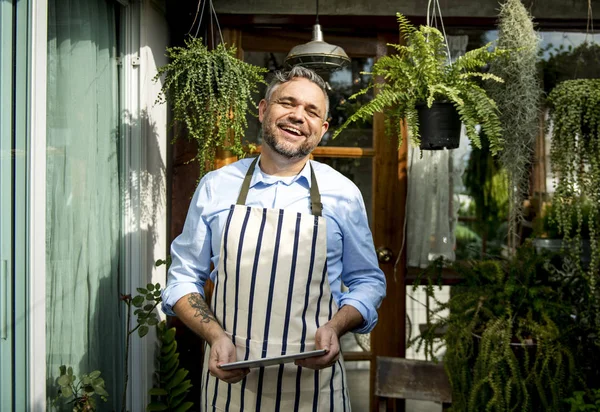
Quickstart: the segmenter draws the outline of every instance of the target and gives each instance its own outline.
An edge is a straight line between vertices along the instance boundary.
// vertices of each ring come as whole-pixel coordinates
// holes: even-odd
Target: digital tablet
[[[292,362],[299,359],[304,359],[323,355],[328,351],[324,349],[316,350],[292,354],[288,354],[274,357],[265,358],[253,360],[239,361],[220,365],[219,368],[223,370],[239,369],[244,368],[252,368],[269,366]]]

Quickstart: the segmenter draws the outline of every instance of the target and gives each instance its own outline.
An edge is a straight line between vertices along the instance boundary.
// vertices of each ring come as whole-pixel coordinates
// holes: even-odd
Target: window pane
[[[340,134],[336,139],[332,139],[333,133],[360,107],[374,98],[372,90],[356,99],[348,99],[355,93],[368,86],[371,76],[360,72],[370,72],[374,62],[374,58],[352,58],[350,65],[325,77],[331,88],[329,93],[330,101],[329,129],[321,141],[320,146],[357,147],[373,147],[373,139],[372,120],[365,122],[353,123]]]
[[[48,397],[53,398],[57,392],[55,384],[60,365],[72,366],[77,377],[100,369],[109,394],[108,403],[100,402],[99,407],[108,410],[117,410],[119,406],[123,338],[119,280],[120,196],[118,160],[118,86],[116,52],[117,47],[115,3],[107,0],[79,0],[76,7],[67,7],[60,1],[50,0],[48,4],[47,141],[46,270],[47,300],[46,312],[47,332],[46,336]]]
[[[354,361],[350,362],[346,361],[345,365],[347,373],[347,379],[348,391],[352,408],[355,411],[369,411],[370,391],[370,361]]]
[[[369,222],[370,224],[372,221],[372,194],[373,190],[372,186],[373,174],[373,162],[372,158],[335,158],[315,157],[315,160],[327,164],[354,182],[361,192],[362,194],[366,209]]]

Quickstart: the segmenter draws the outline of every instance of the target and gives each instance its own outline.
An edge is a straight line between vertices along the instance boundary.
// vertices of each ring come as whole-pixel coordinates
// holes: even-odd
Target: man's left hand
[[[296,365],[316,370],[323,369],[331,366],[336,363],[339,358],[340,349],[338,336],[334,328],[327,324],[317,329],[315,337],[315,349],[326,349],[327,353],[321,356],[294,361]]]

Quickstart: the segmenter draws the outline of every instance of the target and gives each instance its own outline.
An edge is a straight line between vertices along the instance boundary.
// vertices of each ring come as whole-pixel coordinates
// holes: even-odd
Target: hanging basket
[[[461,121],[458,112],[452,103],[446,102],[434,102],[429,109],[426,104],[422,103],[416,105],[419,122],[419,128],[421,137],[420,150],[428,150],[455,149],[459,147],[461,126]]]

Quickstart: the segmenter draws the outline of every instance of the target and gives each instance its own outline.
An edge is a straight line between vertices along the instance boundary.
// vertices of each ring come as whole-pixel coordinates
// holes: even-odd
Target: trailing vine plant
[[[535,29],[530,15],[520,0],[507,0],[501,5],[498,27],[499,31],[497,47],[513,51],[492,62],[490,72],[503,79],[503,83],[490,83],[488,89],[490,96],[496,101],[500,114],[500,121],[504,127],[502,135],[504,149],[500,155],[500,162],[507,175],[509,187],[508,246],[513,253],[519,243],[518,226],[523,220],[523,203],[529,193],[529,180],[536,136],[539,131],[539,123],[542,89],[537,67],[540,38]]]
[[[200,177],[213,168],[215,152],[220,148],[231,151],[235,156],[244,157],[244,150],[242,140],[247,126],[246,113],[257,109],[257,105],[251,96],[258,91],[258,83],[264,83],[263,75],[267,69],[243,62],[235,57],[236,50],[235,46],[227,47],[222,43],[212,50],[207,49],[201,38],[191,38],[185,41],[185,47],[167,48],[167,56],[171,59],[168,64],[159,69],[154,81],[158,81],[164,76],[160,95],[157,100],[158,104],[167,102],[171,105],[174,121],[180,122],[185,126],[189,138],[196,141],[198,148],[197,154],[194,159],[199,162]]]
[[[592,291],[597,293],[597,283],[600,270],[600,221],[599,217],[600,199],[600,79],[579,79],[562,82],[549,94],[548,101],[550,108],[550,117],[552,122],[551,163],[552,171],[555,176],[555,191],[553,199],[553,212],[564,241],[580,256],[582,249],[583,207],[589,207],[587,215],[591,250],[591,261],[588,268],[589,280]],[[577,226],[572,228],[573,220]],[[580,265],[580,259],[575,260]]]
[[[449,101],[455,106],[466,128],[466,132],[473,145],[480,148],[481,144],[476,126],[480,124],[490,143],[490,149],[495,156],[502,148],[501,125],[499,120],[497,106],[480,84],[483,79],[502,83],[501,78],[494,74],[481,72],[482,67],[509,51],[498,48],[489,52],[490,44],[468,52],[452,63],[448,62],[447,47],[442,33],[434,27],[426,26],[414,27],[403,14],[397,13],[400,32],[407,44],[387,44],[396,49],[397,54],[383,56],[374,65],[370,74],[373,79],[369,85],[352,96],[351,100],[366,93],[371,89],[375,89],[375,95],[373,99],[358,109],[334,134],[334,138],[352,122],[369,120],[376,112],[384,112],[386,116],[386,126],[388,133],[396,133],[400,144],[402,140],[400,122],[405,118],[411,141],[417,147],[420,143],[419,121],[416,107],[417,103],[426,103],[430,108],[434,101]]]

